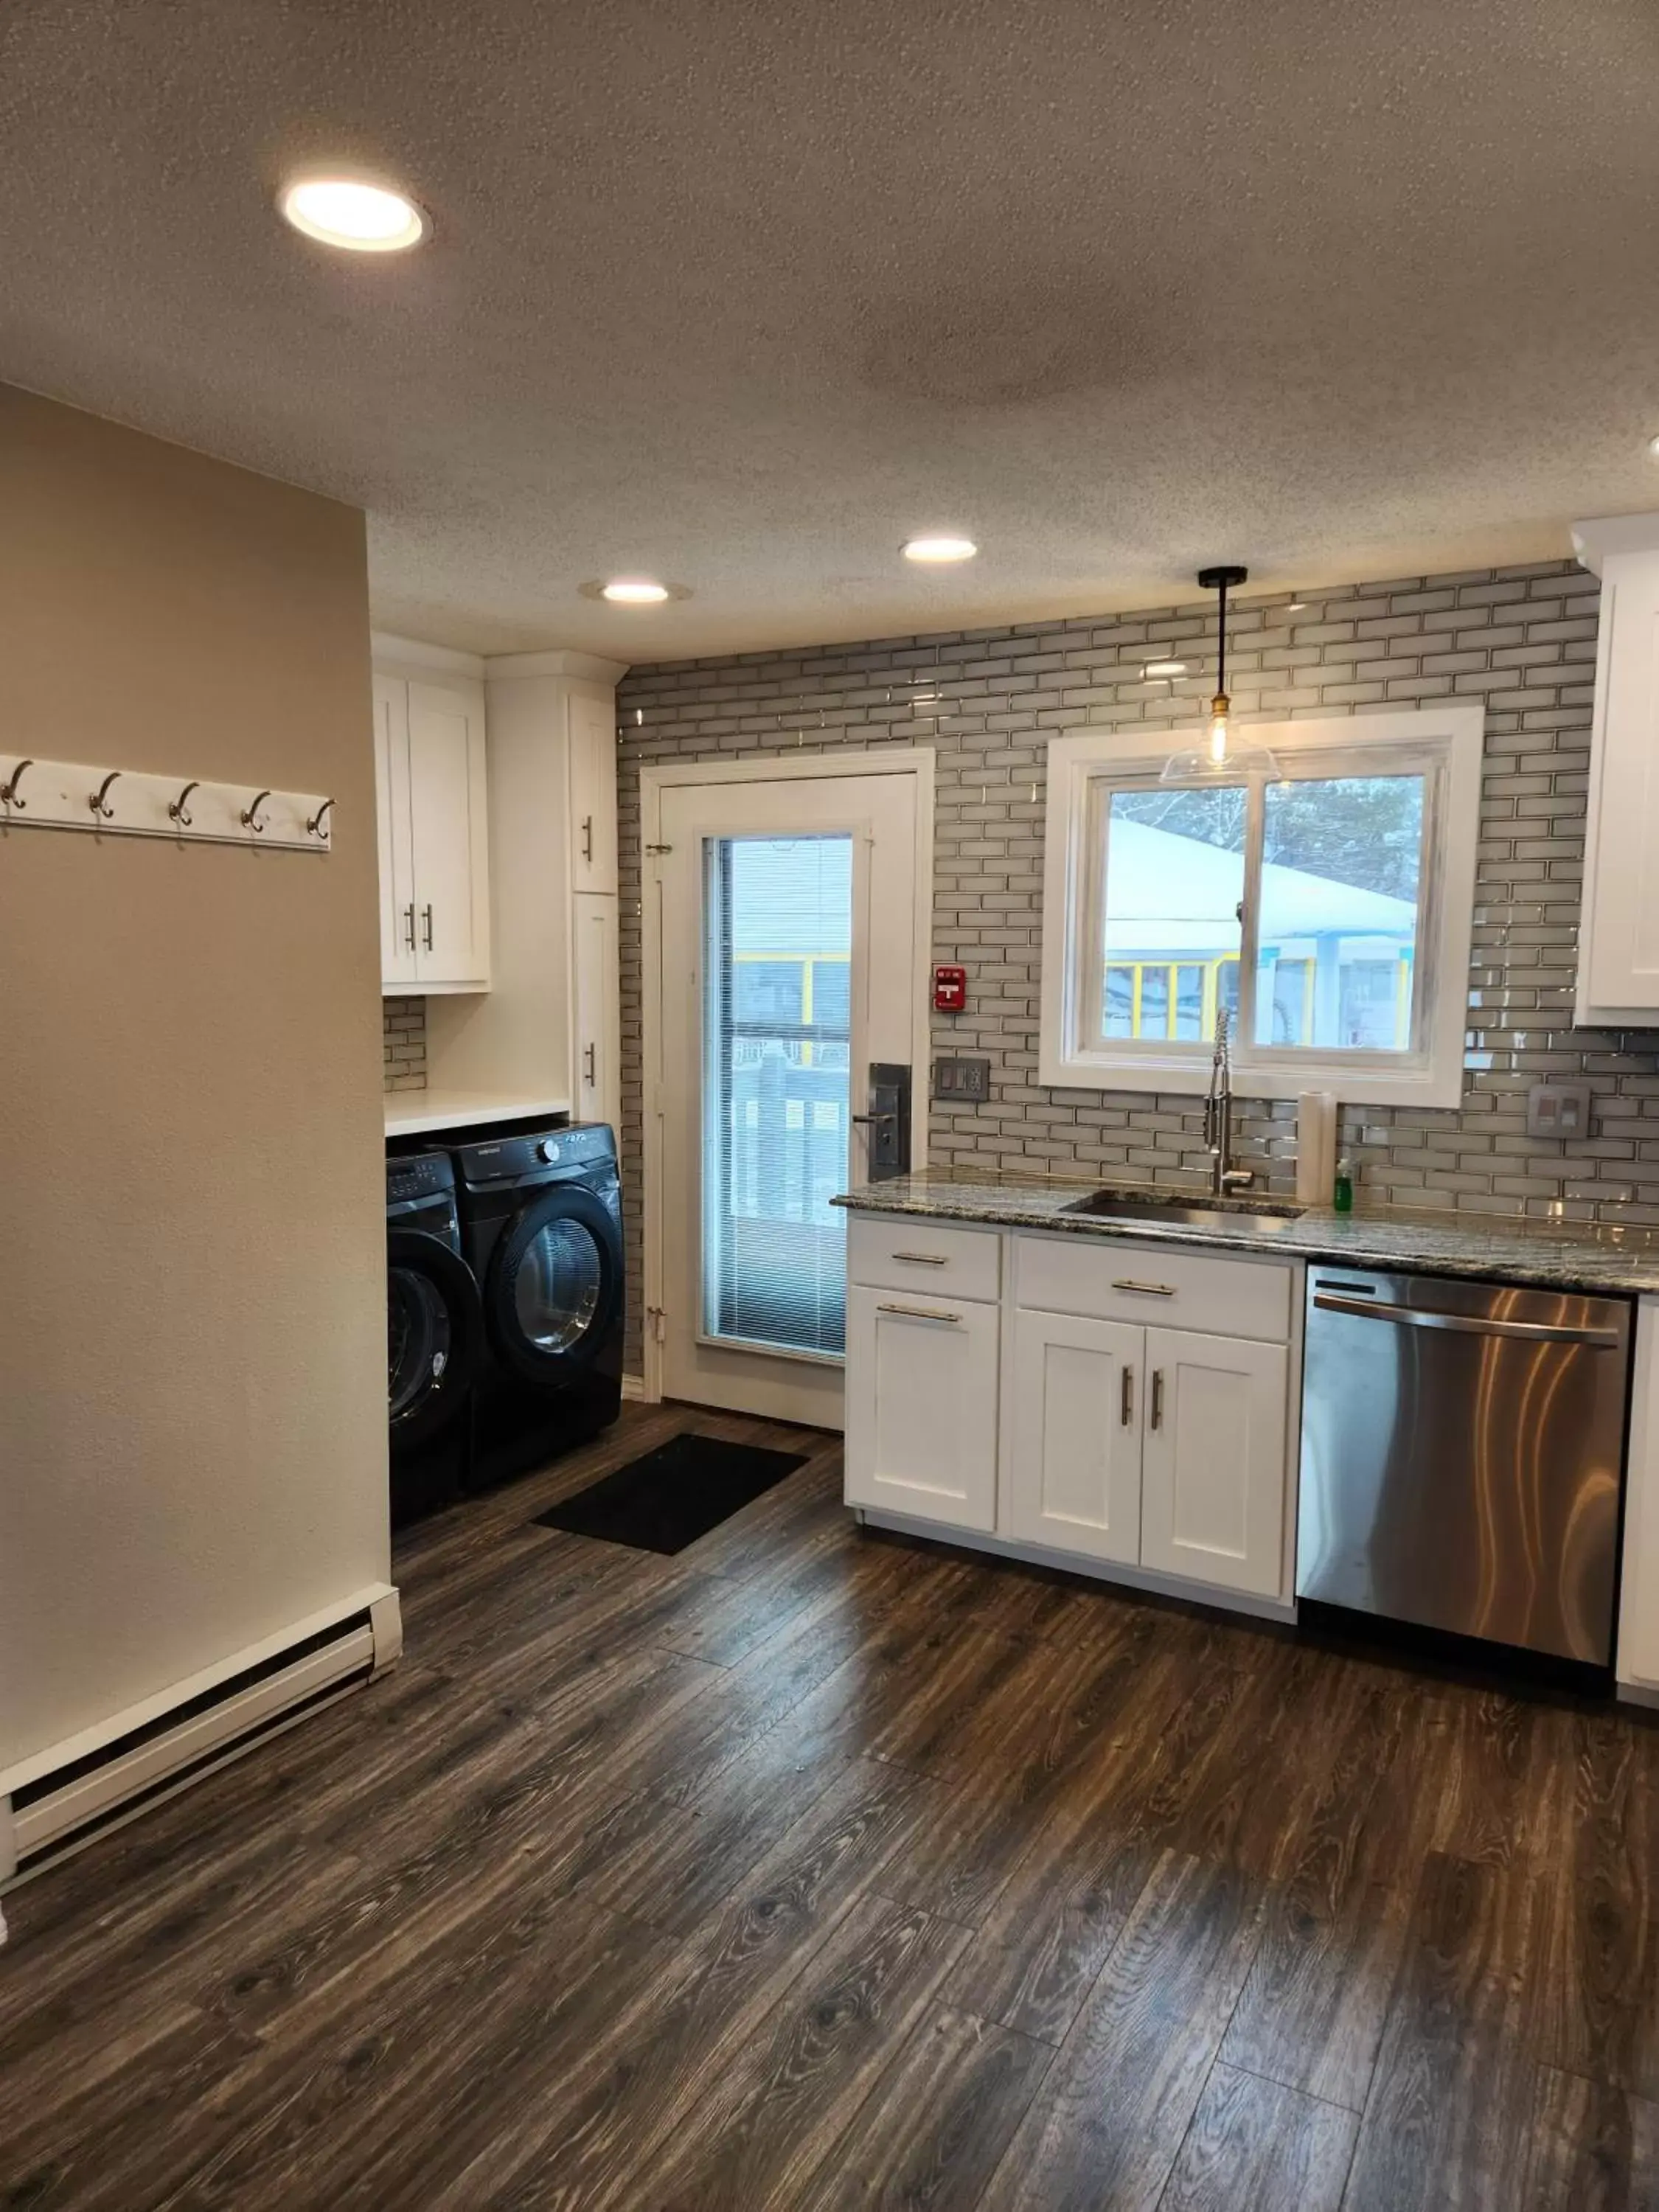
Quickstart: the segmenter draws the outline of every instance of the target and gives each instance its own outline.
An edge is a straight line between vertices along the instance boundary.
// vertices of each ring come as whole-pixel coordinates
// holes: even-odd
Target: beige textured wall
[[[368,632],[363,520],[356,511],[0,386],[0,770],[21,753],[335,794],[335,852],[328,858],[14,830],[0,836],[0,1769],[386,1575],[379,982]]]

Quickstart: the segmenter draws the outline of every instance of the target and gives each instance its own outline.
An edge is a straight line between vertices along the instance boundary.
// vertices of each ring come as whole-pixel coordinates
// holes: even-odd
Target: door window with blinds
[[[845,1339],[845,1239],[843,1222],[830,1201],[846,1185],[852,1103],[850,1061],[854,870],[853,838],[846,835],[714,837],[704,841],[704,1032],[702,1333],[707,1339],[830,1358],[842,1354]]]

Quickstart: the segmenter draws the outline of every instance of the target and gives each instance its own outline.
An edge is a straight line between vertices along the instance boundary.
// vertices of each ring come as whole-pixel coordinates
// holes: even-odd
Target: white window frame
[[[1453,1108],[1462,1103],[1480,811],[1483,708],[1463,703],[1413,710],[1249,725],[1249,741],[1268,747],[1290,775],[1362,775],[1391,767],[1426,770],[1423,927],[1419,944],[1416,1034],[1408,1052],[1341,1053],[1256,1046],[1243,1018],[1233,1044],[1234,1089],[1250,1097],[1291,1098],[1307,1090],[1333,1090],[1346,1103]],[[1056,736],[1048,744],[1038,1081],[1049,1088],[1201,1094],[1209,1084],[1210,1045],[1102,1038],[1085,1026],[1100,990],[1101,957],[1093,942],[1102,891],[1097,816],[1102,788],[1154,780],[1171,752],[1204,743],[1203,732],[1141,728]],[[1253,830],[1247,834],[1244,931],[1240,950],[1241,1014],[1252,1008],[1258,940],[1261,811],[1267,776],[1241,771]]]

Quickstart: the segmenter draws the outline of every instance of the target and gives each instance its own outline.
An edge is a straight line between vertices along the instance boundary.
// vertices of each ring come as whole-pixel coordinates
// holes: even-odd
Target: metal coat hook
[[[104,819],[113,818],[114,809],[107,804],[107,794],[111,787],[122,772],[110,771],[105,777],[98,791],[88,798],[88,806],[93,814]]]
[[[18,787],[22,773],[34,764],[31,757],[19,761],[4,786],[0,786],[0,803],[8,808],[27,809],[27,802],[18,795]]]
[[[191,781],[184,787],[176,800],[170,803],[167,809],[168,817],[180,826],[187,828],[191,825],[192,817],[187,811],[187,803],[191,793],[199,787],[199,781]]]
[[[308,833],[321,838],[326,835],[324,826],[326,817],[335,805],[336,801],[331,797],[325,800],[315,816],[307,819],[306,826]]]
[[[264,825],[258,818],[259,806],[272,795],[269,788],[260,792],[254,799],[248,808],[242,811],[240,817],[242,825],[257,834],[263,834]]]

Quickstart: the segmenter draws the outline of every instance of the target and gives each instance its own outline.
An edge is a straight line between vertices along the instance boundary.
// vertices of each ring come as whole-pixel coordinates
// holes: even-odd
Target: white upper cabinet
[[[411,991],[416,988],[415,902],[413,893],[408,763],[407,683],[378,675],[373,680],[382,977],[384,992]]]
[[[1580,1024],[1659,1025],[1659,514],[1580,523],[1573,533],[1580,559],[1601,578],[1577,1012]]]
[[[579,893],[617,894],[618,888],[616,720],[614,705],[575,694],[569,704],[570,819],[573,889]]]
[[[488,988],[490,978],[486,766],[483,690],[475,682],[378,673],[374,681],[377,799],[380,843],[383,989],[391,992],[477,992]]]

